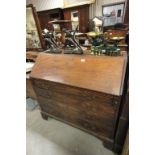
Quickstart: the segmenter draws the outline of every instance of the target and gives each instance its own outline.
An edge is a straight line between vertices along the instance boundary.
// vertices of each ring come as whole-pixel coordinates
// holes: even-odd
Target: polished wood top
[[[42,79],[50,81],[64,84],[68,85],[87,89],[106,93],[120,96],[121,94],[122,96],[122,91],[124,78],[126,65],[126,60],[127,60],[125,56],[119,56],[115,57],[109,56],[104,56],[82,55],[78,55],[56,54],[47,54],[43,53],[38,56],[35,64],[30,75],[31,79],[32,78]]]
[[[35,51],[27,51],[26,54],[26,59],[27,59],[35,61],[37,57],[40,53],[41,52]]]

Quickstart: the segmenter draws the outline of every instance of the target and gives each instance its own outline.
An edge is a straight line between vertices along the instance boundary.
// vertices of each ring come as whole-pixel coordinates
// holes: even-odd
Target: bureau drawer
[[[71,106],[77,106],[83,108],[85,108],[94,112],[98,112],[100,110],[106,111],[112,114],[112,115],[117,111],[119,106],[119,101],[118,104],[114,104],[114,100],[113,102],[114,97],[111,95],[98,92],[74,87],[69,86],[61,84],[52,83],[47,81],[38,80],[33,82],[36,93],[40,96],[47,98],[51,98],[63,103],[67,104]]]
[[[53,92],[60,93],[58,94],[63,94],[69,97],[72,96],[76,97],[77,96],[83,97],[87,99],[87,100],[91,100],[93,99],[98,100],[102,100],[106,102],[107,103],[111,103],[112,95],[106,94],[99,92],[94,91],[85,89],[84,88],[80,88],[66,85],[58,83],[46,81],[44,80],[39,79],[37,80],[33,80],[33,85],[37,87],[38,88],[45,90],[51,90]]]
[[[72,106],[73,108],[77,108],[84,109],[91,112],[99,114],[98,113],[100,110],[109,114],[109,116],[114,116],[116,112],[117,113],[119,105],[119,101],[118,104],[114,104],[114,100],[113,102],[114,97],[110,95],[106,95],[102,93],[91,92],[87,90],[87,91],[83,89],[74,89],[76,88],[67,89],[63,92],[59,90],[52,87],[49,89],[48,90],[40,88],[36,86],[34,86],[35,91],[38,96],[41,96],[45,98],[54,100],[59,102],[63,104],[67,104],[68,106]],[[74,93],[77,92],[79,93]],[[83,94],[85,95],[80,95]]]

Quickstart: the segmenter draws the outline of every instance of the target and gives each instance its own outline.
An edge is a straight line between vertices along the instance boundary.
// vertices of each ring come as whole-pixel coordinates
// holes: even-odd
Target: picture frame
[[[39,21],[36,10],[35,9],[32,4],[30,4],[26,6],[26,51],[34,50],[35,51],[44,49],[44,44],[43,40],[42,33]]]
[[[116,24],[117,23],[123,23],[124,19],[125,7],[125,2],[120,2],[122,3],[115,3],[107,5],[103,5],[102,8],[102,15],[104,18],[104,27],[108,26],[112,26]]]

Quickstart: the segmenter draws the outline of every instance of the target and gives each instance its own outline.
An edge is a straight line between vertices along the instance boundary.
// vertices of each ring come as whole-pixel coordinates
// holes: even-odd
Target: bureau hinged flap
[[[35,64],[30,75],[31,78],[40,79],[68,85],[87,89],[101,92],[105,93],[119,96],[122,95],[122,91],[125,72],[126,64],[126,56],[119,56],[115,57],[109,56],[104,56],[82,55],[72,55],[58,54],[60,55],[54,54],[47,54],[43,53],[38,56]]]

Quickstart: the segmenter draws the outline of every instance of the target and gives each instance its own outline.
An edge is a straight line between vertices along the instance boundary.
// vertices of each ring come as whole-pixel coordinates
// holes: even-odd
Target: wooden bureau
[[[101,56],[84,55],[44,54],[39,54],[30,76],[41,110],[42,117],[47,120],[49,116],[59,120],[85,131],[99,138],[103,141],[105,146],[112,150],[116,152],[120,152],[121,148],[118,144],[116,149],[115,141],[116,133],[120,114],[122,105],[123,86],[125,74],[127,60],[126,56],[111,57],[107,56]]]

